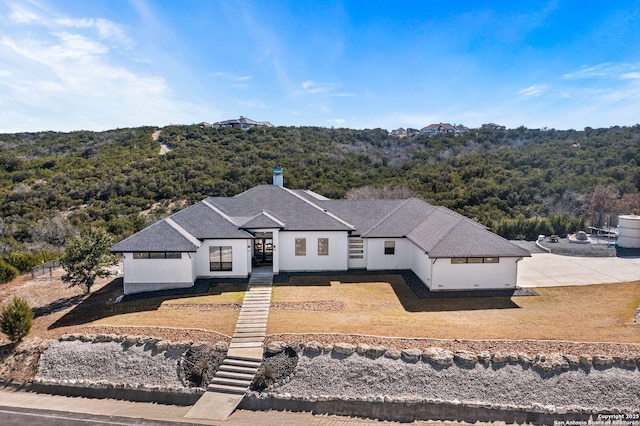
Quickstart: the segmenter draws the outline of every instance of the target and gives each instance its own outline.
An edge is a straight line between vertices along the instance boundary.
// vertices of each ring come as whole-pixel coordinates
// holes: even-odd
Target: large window
[[[395,253],[395,241],[385,241],[384,244],[384,254],[387,255],[394,255]]]
[[[232,246],[212,246],[209,248],[210,254],[210,271],[232,271]]]
[[[181,259],[181,252],[133,252],[133,259]]]
[[[457,258],[451,258],[451,264],[458,264],[479,263],[499,263],[499,257],[459,257]]]
[[[328,256],[329,254],[329,239],[327,238],[318,238],[318,256]]]
[[[295,255],[298,256],[306,256],[306,238],[296,238],[295,241]]]

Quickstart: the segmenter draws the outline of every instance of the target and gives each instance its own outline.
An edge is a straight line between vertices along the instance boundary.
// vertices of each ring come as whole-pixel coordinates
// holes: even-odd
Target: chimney
[[[273,169],[273,185],[283,187],[283,173],[282,168],[278,167],[277,167]]]

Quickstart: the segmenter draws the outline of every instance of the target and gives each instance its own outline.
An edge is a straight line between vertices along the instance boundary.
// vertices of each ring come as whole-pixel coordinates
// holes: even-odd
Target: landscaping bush
[[[14,279],[19,275],[19,270],[14,267],[1,260],[0,261],[0,284],[10,281]]]
[[[18,342],[28,335],[32,327],[33,321],[33,311],[26,301],[22,298],[14,297],[12,301],[2,309],[0,316],[0,330],[13,342]]]
[[[254,391],[261,391],[293,374],[297,365],[298,359],[297,353],[290,348],[286,348],[285,351],[275,354],[267,354],[250,387]]]
[[[186,352],[182,363],[184,376],[193,386],[202,387],[207,387],[224,359],[226,354],[215,350],[209,346],[201,345],[193,346]]]

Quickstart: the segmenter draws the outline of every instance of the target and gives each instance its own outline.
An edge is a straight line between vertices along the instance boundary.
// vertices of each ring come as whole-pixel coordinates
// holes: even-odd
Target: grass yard
[[[289,283],[274,285],[267,334],[306,333],[366,334],[394,337],[422,337],[448,339],[568,340],[587,342],[599,341],[633,343],[640,343],[640,325],[633,322],[634,311],[640,304],[640,281],[627,283],[536,289],[540,296],[501,298],[472,298],[418,299],[400,275],[292,276]],[[233,333],[246,285],[219,284],[211,286],[207,294],[196,296],[170,296],[113,303],[122,292],[121,279],[103,283],[88,297],[82,296],[77,289],[70,289],[56,278],[30,280],[22,277],[14,282],[0,286],[0,304],[15,295],[25,297],[34,309],[36,316],[31,337],[55,338],[66,332],[75,332],[88,325],[105,326],[135,326],[193,328],[214,331],[228,335]]]
[[[546,288],[536,289],[540,296],[501,298],[418,299],[399,275],[378,276],[292,277],[289,285],[274,286],[273,302],[297,302],[334,300],[344,302],[345,308],[339,311],[307,311],[271,310],[267,333],[350,333],[400,337],[423,337],[453,339],[533,339],[622,342],[640,343],[640,325],[633,323],[634,310],[640,303],[640,281],[618,284]]]
[[[122,302],[118,308],[130,312],[94,320],[91,325],[103,325],[126,326],[130,325],[143,326],[194,328],[215,331],[228,335],[233,334],[239,313],[239,306],[242,302],[247,285],[237,285],[227,284],[211,286],[207,294],[195,296],[182,296],[178,298],[162,297]]]

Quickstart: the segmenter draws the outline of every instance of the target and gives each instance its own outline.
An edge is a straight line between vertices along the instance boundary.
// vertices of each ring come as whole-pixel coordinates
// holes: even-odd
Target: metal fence
[[[39,277],[48,273],[50,277],[53,276],[53,271],[57,269],[61,268],[61,264],[59,260],[54,260],[32,268],[31,270],[32,278]]]

